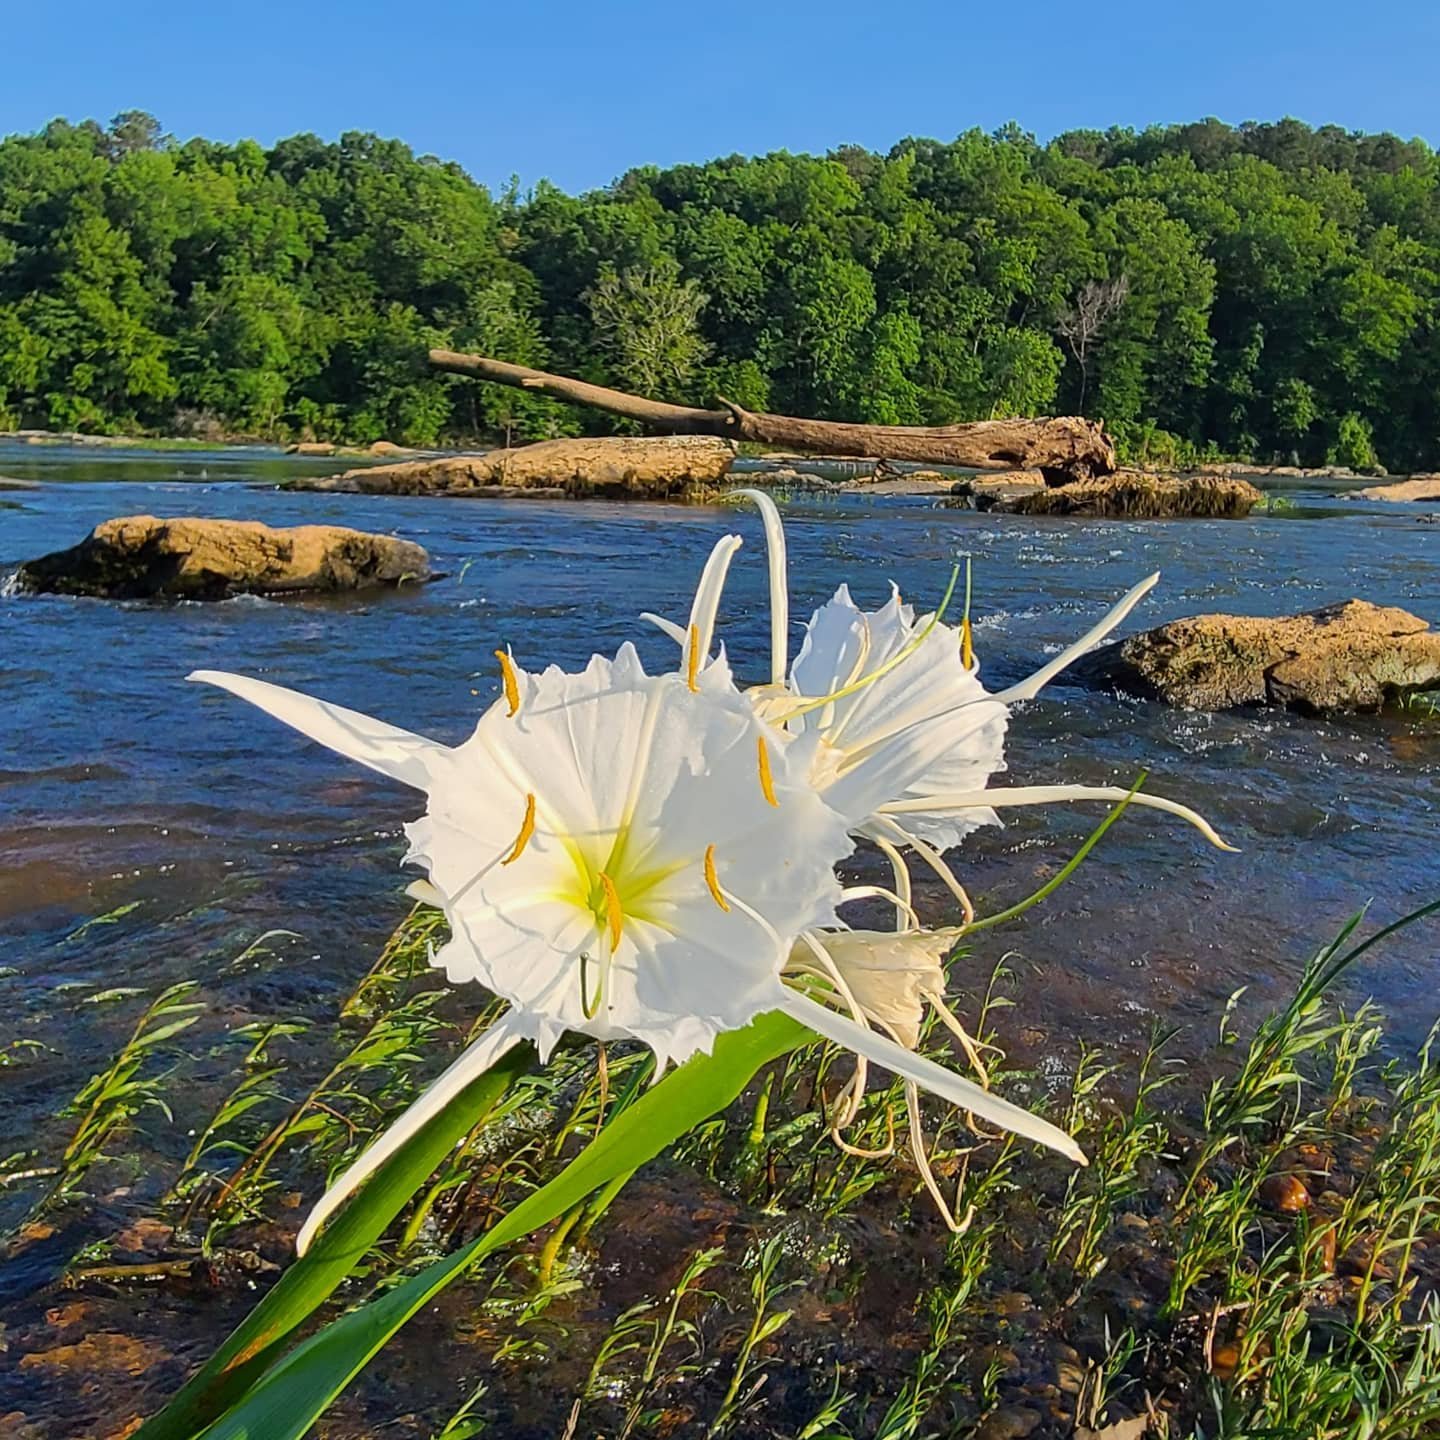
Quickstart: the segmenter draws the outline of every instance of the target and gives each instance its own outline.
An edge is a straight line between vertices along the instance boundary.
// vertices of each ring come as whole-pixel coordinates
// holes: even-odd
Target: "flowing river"
[[[43,483],[0,494],[0,578],[22,560],[74,544],[101,519],[135,513],[253,518],[275,525],[321,522],[394,532],[425,544],[445,578],[425,586],[357,597],[178,605],[9,596],[0,600],[0,1001],[8,1020],[0,1048],[0,1159],[66,1132],[54,1114],[128,1032],[134,1006],[93,1003],[108,991],[198,979],[202,998],[222,1015],[331,1014],[408,908],[399,861],[417,797],[312,745],[238,701],[183,680],[196,666],[238,670],[319,695],[447,741],[459,741],[499,689],[493,650],[508,643],[523,664],[575,667],[633,637],[651,666],[674,664],[671,644],[636,618],[643,609],[680,617],[713,539],[731,528],[745,535],[722,610],[721,634],[743,679],[762,679],[768,635],[763,536],[750,510],[522,501],[486,502],[293,493],[263,487],[286,475],[334,467],[257,452],[147,454],[0,446],[0,474]],[[1022,1035],[1142,1037],[1160,1020],[1207,1034],[1232,991],[1282,998],[1305,957],[1363,905],[1381,922],[1440,895],[1440,720],[1418,712],[1324,720],[1283,713],[1189,714],[1060,682],[1014,716],[1005,783],[1129,784],[1146,768],[1148,788],[1200,808],[1241,852],[1217,853],[1186,825],[1149,811],[1126,814],[1075,878],[983,952],[987,966],[1006,948],[1026,979]],[[1122,522],[993,518],[903,497],[801,496],[786,505],[794,614],[802,618],[845,580],[862,604],[881,604],[892,579],[922,607],[939,597],[958,556],[974,558],[976,643],[991,688],[1018,680],[1095,621],[1114,598],[1155,568],[1164,579],[1126,628],[1207,611],[1284,615],[1355,595],[1440,620],[1440,528],[1417,523],[1419,509],[1298,491],[1293,508],[1240,522]],[[983,913],[1015,902],[1053,873],[1104,813],[1097,806],[1015,811],[1004,829],[980,832],[962,856],[963,875]],[[1392,1043],[1418,1043],[1440,1010],[1434,930],[1397,937],[1351,983],[1390,1011]],[[257,968],[235,960],[272,931],[265,944],[280,960]],[[942,891],[921,886],[921,909],[934,921],[947,915]]]

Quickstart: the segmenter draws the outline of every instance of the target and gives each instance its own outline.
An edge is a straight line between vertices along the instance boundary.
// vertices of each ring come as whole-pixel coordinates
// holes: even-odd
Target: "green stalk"
[[[526,1236],[559,1217],[593,1191],[651,1159],[694,1126],[732,1104],[759,1068],[814,1038],[806,1028],[779,1011],[765,1013],[743,1029],[721,1034],[711,1055],[697,1055],[621,1113],[554,1180],[528,1196],[486,1234],[374,1300],[341,1317],[291,1351],[237,1397],[232,1409],[202,1434],[206,1440],[297,1440],[307,1433],[326,1408],[412,1316],[487,1255]],[[142,1429],[143,1440],[193,1434],[173,1424],[162,1430]]]
[[[432,1171],[535,1062],[533,1046],[518,1046],[472,1083],[386,1162],[324,1229],[305,1256],[294,1263],[206,1365],[181,1390],[167,1407],[141,1427],[134,1440],[189,1440],[242,1397],[277,1357],[277,1347],[340,1285]]]
[[[1060,871],[1030,896],[1005,910],[983,919],[974,921],[964,928],[962,939],[976,932],[1013,920],[1052,894],[1082,863],[1112,825],[1117,821],[1148,776],[1148,772],[1143,771],[1130,789],[1129,795],[1112,809]]]

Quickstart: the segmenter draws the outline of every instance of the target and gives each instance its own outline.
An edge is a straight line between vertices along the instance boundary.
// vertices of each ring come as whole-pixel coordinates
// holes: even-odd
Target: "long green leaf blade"
[[[535,1049],[526,1043],[511,1051],[474,1081],[380,1168],[320,1235],[306,1255],[295,1262],[203,1368],[188,1381],[168,1406],[141,1427],[134,1440],[189,1440],[234,1404],[277,1357],[278,1346],[332,1294],[417,1190],[460,1140],[500,1101],[511,1086],[535,1063]]]
[[[524,1200],[486,1234],[373,1301],[338,1319],[279,1361],[225,1416],[203,1434],[203,1440],[297,1440],[308,1432],[327,1406],[410,1318],[483,1257],[554,1220],[599,1187],[647,1162],[694,1126],[732,1103],[760,1067],[815,1037],[812,1032],[780,1012],[767,1012],[743,1029],[720,1035],[712,1055],[694,1057],[625,1110],[556,1178]]]

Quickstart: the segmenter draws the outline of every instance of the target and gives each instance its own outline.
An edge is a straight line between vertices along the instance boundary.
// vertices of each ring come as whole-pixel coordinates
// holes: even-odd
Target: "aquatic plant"
[[[431,1328],[420,1376],[398,1367],[337,1423],[380,1433],[393,1424],[503,1428],[518,1405],[538,1405],[535,1421],[572,1434],[620,1433],[638,1400],[631,1435],[701,1434],[715,1418],[752,1316],[753,1265],[767,1239],[784,1235],[776,1283],[803,1282],[771,1311],[797,1312],[759,1348],[766,1381],[735,1430],[795,1437],[967,1433],[991,1414],[999,1427],[1042,1412],[1047,1436],[1155,1414],[1150,1434],[1314,1439],[1316,1419],[1334,1434],[1425,1435],[1437,1416],[1434,1216],[1440,1213],[1433,1064],[1395,1057],[1395,1038],[1375,1049],[1373,1009],[1336,1007],[1322,1000],[1312,1019],[1330,1038],[1297,1053],[1272,1120],[1245,1124],[1181,1203],[1203,1124],[1204,1089],[1161,1080],[1185,1073],[1166,1030],[1153,1037],[1154,1059],[1137,1074],[1126,1036],[1105,1031],[1075,1070],[1060,1114],[1091,1150],[1091,1168],[1064,1175],[1013,1141],[935,1136],[935,1164],[947,1174],[964,1164],[972,1225],[902,1277],[926,1228],[923,1185],[914,1165],[856,1158],[830,1146],[817,1104],[816,1069],[828,1059],[814,1044],[795,1051],[724,1115],[703,1145],[671,1146],[654,1182],[663,1189],[694,1176],[693,1248],[668,1256],[638,1251],[625,1232],[643,1221],[655,1192],[638,1197],[587,1245],[577,1222],[567,1243],[580,1247],[547,1289],[534,1278],[538,1247],[485,1274],[446,1318],[459,1332],[441,1354]],[[603,1079],[592,1048],[572,1046],[536,1072],[520,1050],[500,1101],[488,1109],[477,1089],[467,1131],[436,1139],[464,1178],[436,1199],[417,1243],[421,1255],[446,1249],[547,1183],[593,1132]],[[414,1274],[417,1250],[392,1238],[373,1249],[355,1221],[423,1203],[419,1162],[381,1191],[367,1186],[270,1293],[281,1302],[241,1337],[260,1346],[297,1302],[296,1276],[313,1290],[320,1252],[348,1283],[346,1306],[381,1296]],[[590,1367],[609,1330],[585,1314],[606,1299],[617,1262],[657,1277],[591,1386],[538,1397],[528,1377],[561,1375],[547,1359]],[[1228,1010],[1213,1054],[1194,1056],[1225,1085],[1241,1079],[1275,1027],[1242,996]],[[186,1273],[178,1259],[141,1266],[96,1265],[88,1250],[67,1281],[115,1310],[115,1286]],[[872,1278],[916,1317],[875,1349],[850,1338]],[[644,1095],[649,1052],[612,1046],[605,1114],[623,1113]],[[420,911],[386,946],[394,975],[424,961],[430,912]],[[652,1321],[663,1330],[675,1283],[704,1250],[703,1273],[679,1300],[675,1326],[651,1368]],[[992,1046],[994,1002],[1028,998],[1003,966],[988,1010],[977,996],[971,1028]],[[899,1104],[899,1083],[870,1092],[860,1123],[885,1134],[885,1106]],[[816,1203],[817,1186],[842,1186],[858,1176],[869,1205]],[[1193,1273],[1187,1297],[1173,1312],[1165,1303],[1168,1266],[1184,1263]],[[324,1175],[324,1160],[298,1147],[287,1178],[311,1185]],[[1191,1221],[1208,1204],[1223,1218],[1215,1245]],[[139,1329],[172,1307],[141,1291]],[[472,1368],[477,1343],[492,1350],[478,1397]],[[728,1236],[713,1230],[716,1205],[737,1207]],[[1292,1213],[1274,1208],[1299,1186],[1311,1199]],[[7,1343],[24,1350],[27,1329],[14,1312]],[[985,1051],[997,1083],[1014,1083],[1000,1056]],[[1077,1264],[1087,1227],[1099,1265]],[[277,1191],[263,1200],[275,1218],[287,1215]],[[1079,1221],[1060,1245],[1052,1237],[1069,1215]],[[317,1025],[303,1048],[331,1044]],[[737,1153],[755,1156],[748,1175],[734,1163]],[[228,1305],[222,1292],[198,1316]],[[966,972],[952,964],[950,994]]]
[[[299,1231],[299,1262],[169,1408],[140,1432],[149,1440],[182,1435],[210,1420],[209,1440],[257,1433],[296,1437],[413,1314],[490,1253],[552,1222],[556,1227],[537,1264],[541,1296],[525,1308],[537,1316],[570,1284],[554,1268],[566,1235],[592,1225],[637,1168],[726,1107],[760,1069],[823,1036],[855,1054],[858,1067],[827,1116],[826,1130],[859,1160],[880,1155],[841,1138],[863,1107],[867,1061],[882,1065],[900,1080],[917,1172],[953,1232],[969,1229],[977,1198],[958,1217],[941,1193],[922,1126],[921,1087],[985,1121],[1084,1161],[1067,1132],[994,1093],[982,1050],[946,1003],[941,957],[964,931],[927,932],[914,909],[905,848],[946,880],[968,923],[974,909],[942,854],[1002,806],[1094,799],[1176,813],[1226,849],[1201,816],[1167,799],[1103,787],[991,788],[1009,711],[1117,625],[1155,581],[1139,584],[1097,626],[1021,685],[992,696],[979,685],[967,616],[958,630],[942,623],[948,599],[921,620],[895,596],[884,612],[863,613],[842,593],[811,620],[794,666],[789,666],[784,531],[772,501],[755,491],[766,528],[771,571],[771,683],[742,693],[714,636],[719,600],[740,537],[722,538],[706,561],[686,625],[665,626],[681,645],[678,670],[650,676],[629,644],[575,673],[526,671],[500,649],[501,692],[465,743],[453,749],[342,707],[256,680],[207,670],[195,673],[353,760],[425,793],[427,813],[408,827],[411,860],[429,875],[411,893],[443,912],[448,937],[431,959],[453,982],[476,981],[509,1003],[416,1102],[345,1166]],[[408,1202],[434,1164],[516,1085],[534,1054],[546,1061],[567,1033],[647,1046],[656,1083],[640,1094],[638,1068],[621,1102],[607,1107],[609,1064],[600,1050],[593,1131],[566,1168],[502,1210],[493,1226],[432,1266],[385,1284],[372,1298],[282,1356],[280,1347]],[[785,1324],[777,1247],[766,1246],[754,1267],[751,1320],[709,1434],[724,1434],[758,1393],[758,1349]],[[383,1006],[356,1055],[379,1067],[426,1036],[427,996],[389,1007]],[[228,1181],[254,1186],[280,1145],[331,1109],[317,1099],[343,1079],[344,1061],[290,1117],[282,1118]],[[840,885],[834,872],[857,836],[874,840],[891,861],[896,888]],[[961,1044],[980,1078],[971,1082],[922,1052],[927,1023],[938,1018]],[[895,905],[896,933],[852,932],[839,907],[873,897]],[[438,1196],[433,1188],[405,1231],[410,1239]],[[573,1135],[585,1106],[577,1100],[559,1134]],[[763,1104],[752,1132],[764,1138]]]

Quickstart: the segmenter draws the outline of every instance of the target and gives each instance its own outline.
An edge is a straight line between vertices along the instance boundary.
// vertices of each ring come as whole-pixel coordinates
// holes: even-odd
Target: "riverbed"
[[[402,824],[417,813],[417,797],[345,762],[222,694],[184,682],[194,667],[237,670],[297,688],[453,743],[500,688],[492,651],[508,644],[522,664],[575,666],[632,638],[653,668],[675,663],[671,644],[636,618],[643,609],[680,617],[713,540],[732,529],[745,536],[721,613],[721,635],[743,680],[762,680],[768,637],[763,537],[753,512],[717,507],[371,497],[277,491],[277,480],[335,465],[246,451],[152,455],[0,446],[0,474],[42,483],[0,495],[0,578],[22,560],[76,543],[98,521],[124,514],[225,516],[282,524],[333,523],[395,533],[426,545],[443,580],[360,597],[163,605],[15,595],[0,599],[0,1001],[8,1017],[0,1157],[64,1140],[56,1110],[109,1055],[135,1012],[96,997],[196,978],[216,1011],[330,1013],[405,913]],[[1241,853],[1219,854],[1181,823],[1151,812],[1126,815],[1076,877],[982,958],[1007,950],[1027,978],[1024,1029],[1046,1037],[1143,1037],[1162,1021],[1210,1033],[1224,999],[1243,986],[1262,999],[1283,997],[1308,953],[1364,905],[1381,922],[1440,895],[1440,720],[1419,711],[1323,720],[1282,713],[1194,714],[1059,682],[1013,718],[1004,783],[1128,784],[1147,769],[1147,788],[1201,809]],[[1163,582],[1128,623],[1135,628],[1202,611],[1286,614],[1356,595],[1440,621],[1440,527],[1418,524],[1419,508],[1290,489],[1291,508],[1239,522],[1072,521],[977,515],[924,498],[803,495],[786,504],[794,615],[803,618],[844,580],[862,604],[881,604],[893,579],[922,609],[937,600],[959,558],[973,560],[977,652],[992,689],[1019,679],[1093,623],[1116,597],[1156,568]],[[1077,808],[1017,811],[1003,829],[979,832],[962,856],[964,877],[982,911],[1000,909],[1035,889],[1075,849],[1102,812]],[[1413,1046],[1436,1019],[1440,956],[1431,930],[1402,935],[1350,981],[1355,999],[1371,993],[1390,1014],[1389,1044]],[[259,972],[233,961],[265,935],[281,960]],[[952,920],[943,891],[921,886],[921,911]],[[14,1219],[26,1197],[0,1192],[0,1218]]]

